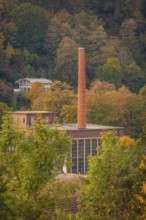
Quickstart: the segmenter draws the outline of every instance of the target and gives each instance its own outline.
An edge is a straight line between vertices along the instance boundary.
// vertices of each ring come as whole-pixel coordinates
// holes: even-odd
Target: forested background
[[[19,0],[0,0],[0,219],[5,220],[46,220],[50,219],[59,220],[89,220],[94,219],[107,220],[138,220],[146,219],[146,112],[146,0]],[[32,132],[28,137],[18,126],[6,112],[17,110],[50,110],[56,113],[58,123],[76,122],[77,114],[77,50],[80,46],[84,47],[86,52],[86,64],[87,86],[86,96],[87,106],[87,122],[105,125],[124,126],[124,136],[118,139],[112,132],[103,134],[101,138],[101,145],[97,149],[98,157],[94,156],[89,158],[89,167],[86,180],[81,178],[63,182],[56,179],[56,172],[61,169],[66,160],[66,165],[71,166],[65,158],[70,148],[71,139],[62,131],[45,126],[41,120],[34,124]],[[14,93],[15,80],[27,77],[43,77],[53,80],[50,92],[42,91],[42,85],[38,82],[33,84],[31,90],[27,93]],[[63,198],[68,198],[77,194],[78,213],[73,213],[68,210],[69,201],[65,202]],[[63,204],[63,208],[58,208],[58,202]]]
[[[0,0],[0,71],[1,101],[5,100],[10,105],[10,98],[12,93],[11,88],[17,79],[25,77],[44,77],[53,80],[59,80],[64,81],[75,87],[77,84],[77,48],[81,46],[85,47],[86,53],[86,63],[87,85],[96,79],[104,80],[113,83],[118,87],[124,84],[133,92],[138,92],[141,87],[145,84],[146,80],[146,0],[140,0],[72,0],[29,0]]]
[[[87,121],[90,123],[105,124],[125,127],[127,133],[136,138],[142,130],[145,120],[146,104],[145,100],[146,96],[146,2],[145,0],[58,0],[41,0],[37,1],[15,0],[0,0],[0,117],[9,106],[13,110],[27,109],[36,110],[50,110],[55,111],[60,122],[76,122],[77,94],[77,48],[81,46],[85,48],[86,55],[87,95]],[[29,94],[14,94],[15,80],[26,77],[43,77],[53,80],[54,83],[49,94],[44,93],[39,84],[34,85]]]

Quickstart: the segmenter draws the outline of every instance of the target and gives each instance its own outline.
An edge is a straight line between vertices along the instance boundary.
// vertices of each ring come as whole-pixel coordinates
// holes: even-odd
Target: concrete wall
[[[11,115],[12,116],[15,123],[18,123],[20,127],[25,128],[31,127],[34,121],[37,119],[38,115],[39,114],[40,114],[42,118],[45,122],[47,124],[52,124],[55,118],[55,117],[54,113],[30,113],[32,114],[28,113],[17,112],[12,112]]]

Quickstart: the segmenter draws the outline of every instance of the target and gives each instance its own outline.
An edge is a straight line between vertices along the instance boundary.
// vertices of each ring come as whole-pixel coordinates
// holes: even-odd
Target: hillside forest
[[[124,126],[132,137],[137,137],[145,122],[145,108],[146,60],[146,30],[145,26],[146,18],[146,4],[145,0],[124,1],[118,0],[101,1],[87,0],[82,1],[72,0],[49,1],[4,0],[0,0],[0,105],[0,115],[10,107],[13,110],[25,109],[42,110],[53,110],[57,112],[57,116],[61,122],[76,122],[76,116],[77,76],[77,48],[81,46],[85,48],[86,56],[87,98],[87,120],[91,123],[95,123]],[[39,90],[39,85],[35,85],[31,94],[14,94],[13,90],[16,80],[27,77],[40,78],[38,77],[51,79],[54,83],[51,94],[43,94]],[[62,95],[57,94],[59,88]],[[68,91],[66,95],[66,88]]]
[[[96,80],[106,81],[114,84],[118,88],[124,85],[132,92],[137,93],[144,85],[146,81],[146,52],[146,30],[145,26],[146,18],[146,4],[145,0],[111,0],[107,1],[103,0],[83,0],[79,1],[75,0],[41,0],[37,1],[17,0],[0,0],[0,58],[1,98],[10,104],[11,94],[11,89],[14,85],[17,79],[28,77],[42,77],[54,80],[59,80],[68,83],[76,89],[77,83],[77,48],[81,46],[85,48],[86,54],[86,63],[87,85],[89,88],[90,83]]]
[[[5,220],[90,220],[146,220],[146,81],[146,0],[29,0],[0,0],[0,219]],[[58,179],[58,172],[62,169],[65,160],[66,166],[72,166],[66,158],[69,153],[71,138],[63,131],[46,126],[40,117],[28,136],[12,120],[8,112],[18,110],[43,110],[56,112],[56,125],[62,123],[77,123],[77,74],[78,70],[77,57],[78,47],[84,47],[86,55],[86,92],[87,122],[95,124],[118,126],[124,127],[124,136],[117,138],[113,132],[102,133],[101,144],[97,149],[98,156],[89,157],[89,166],[86,178],[80,177],[65,181]],[[39,82],[33,83],[30,91],[26,93],[13,93],[16,86],[16,80],[26,78],[46,78],[52,80],[50,91],[46,92]],[[78,211],[74,213],[68,209],[70,195],[77,198]],[[57,204],[64,204],[61,208]]]

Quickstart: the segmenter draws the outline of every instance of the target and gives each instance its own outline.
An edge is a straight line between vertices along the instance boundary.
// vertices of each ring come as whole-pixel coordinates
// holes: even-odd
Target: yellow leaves
[[[121,147],[124,149],[132,148],[136,146],[136,141],[128,136],[122,136],[121,138],[120,136],[119,142]]]
[[[93,93],[91,92],[101,95],[107,92],[108,91],[114,91],[115,90],[115,86],[114,85],[107,82],[102,82],[97,80],[96,82],[95,80],[95,82],[91,84],[91,89],[87,92],[90,93],[90,92]]]
[[[76,118],[76,110],[75,110],[77,105],[76,104],[77,97],[71,87],[71,86],[64,82],[56,81],[54,81],[51,86],[51,91],[47,94],[46,95],[43,100],[44,110],[47,110],[54,111],[59,119],[65,119],[65,122],[73,122]]]
[[[144,182],[142,188],[143,193],[146,194],[146,182]]]
[[[145,99],[146,99],[146,85],[140,89],[139,94],[140,95]]]
[[[16,52],[15,51],[12,45],[8,45],[6,49],[6,56],[8,61],[13,55],[15,55]]]
[[[107,33],[105,31],[102,25],[99,25],[97,28],[97,32],[99,40],[101,38],[106,38],[107,37]]]
[[[62,108],[61,116],[64,118],[64,122],[67,123],[75,123],[77,119],[77,103],[73,103],[69,105],[64,105]]]
[[[141,168],[139,169],[146,170],[146,156],[143,156],[143,158],[141,162],[139,167]]]
[[[0,33],[0,50],[2,50],[4,45],[3,46],[5,39],[5,37],[3,33]]]
[[[7,2],[6,0],[0,0],[0,10],[3,10],[4,9]]]
[[[142,174],[144,178],[142,182],[141,183],[141,190],[140,197],[138,194],[138,199],[142,204],[146,205],[146,197],[145,199],[146,193],[146,178],[145,174],[146,170],[146,155],[144,155],[142,159],[139,167],[141,170]],[[146,211],[146,208],[145,209]]]
[[[140,73],[141,72],[141,68],[134,62],[131,62],[128,66],[128,68],[127,66],[128,71],[133,71],[137,73]]]
[[[144,161],[142,160],[140,164],[140,169],[144,169],[145,167]]]
[[[42,84],[38,82],[34,82],[36,83],[33,83],[31,89],[27,94],[28,99],[31,101],[31,109],[36,110],[43,110],[43,106],[42,105],[45,93],[45,92],[42,88]]]
[[[138,201],[142,204],[145,204],[146,205],[146,199],[144,198],[145,197],[137,194],[135,196]],[[141,190],[144,195],[146,195],[146,182],[144,182],[143,181]],[[146,206],[145,208],[146,211]]]
[[[118,58],[114,57],[108,57],[107,60],[107,64],[109,64],[113,66],[120,75],[121,73],[121,69],[120,60]]]
[[[135,196],[138,201],[143,204],[144,202],[144,200],[140,195],[136,194]]]
[[[38,94],[37,93],[41,90],[42,84],[38,82],[34,82],[36,83],[33,83],[31,89],[27,94],[27,96],[30,100],[35,98],[35,96],[36,98]]]
[[[92,117],[94,121],[90,121],[90,123],[98,123],[116,125],[120,125],[121,121],[123,120],[124,110],[124,105],[126,101],[127,96],[131,96],[131,92],[125,87],[121,87],[120,89],[116,90],[114,85],[106,82],[96,81],[91,86],[90,90],[87,91],[87,112],[89,121]]]
[[[101,62],[106,63],[107,59],[111,57],[115,57],[116,58],[118,54],[118,50],[119,48],[120,42],[118,38],[114,37],[115,38],[108,39],[105,44],[105,46],[104,44],[101,48],[101,52],[100,59],[101,57]]]
[[[65,82],[62,82],[58,80],[55,80],[51,85],[51,91],[58,89],[62,90],[63,89],[71,89],[71,86]]]

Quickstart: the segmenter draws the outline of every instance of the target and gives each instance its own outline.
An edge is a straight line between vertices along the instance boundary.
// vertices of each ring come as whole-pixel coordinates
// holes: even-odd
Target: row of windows
[[[18,84],[21,86],[30,86],[30,82],[28,81],[22,81]]]
[[[29,125],[31,126],[34,122],[35,121],[35,117],[31,116],[33,117],[30,117]],[[44,119],[46,124],[50,123],[49,122],[49,118],[50,117],[46,116],[42,119]],[[26,119],[27,118],[23,118],[22,120],[25,125]],[[19,117],[18,116],[17,121],[19,121]]]
[[[87,172],[88,166],[88,158],[91,154],[93,156],[97,155],[97,147],[100,146],[101,142],[100,138],[92,138],[90,139],[74,139],[72,145],[71,153],[70,157],[71,155],[72,168],[70,170],[71,173],[76,173],[85,174]]]
[[[30,91],[30,87],[20,87],[20,91],[26,92]]]

